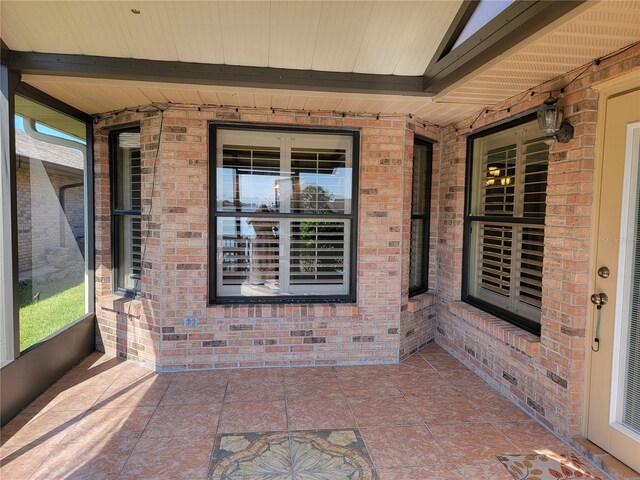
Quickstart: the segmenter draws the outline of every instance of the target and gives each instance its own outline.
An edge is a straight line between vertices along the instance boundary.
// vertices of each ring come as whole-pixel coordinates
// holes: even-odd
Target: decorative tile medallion
[[[562,480],[583,479],[602,480],[602,478],[592,474],[585,468],[584,461],[574,454],[570,453],[567,455],[550,455],[540,454],[518,455],[501,455],[497,456],[498,460],[504,465],[512,476],[517,480]]]
[[[377,474],[358,430],[329,430],[313,431],[227,434],[219,435],[213,452],[209,473],[209,480],[243,479],[262,480],[378,480]]]

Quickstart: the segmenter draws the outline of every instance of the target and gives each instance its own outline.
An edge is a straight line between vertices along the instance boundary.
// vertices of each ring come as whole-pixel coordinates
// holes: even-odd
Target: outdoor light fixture
[[[539,127],[545,137],[556,140],[561,143],[567,143],[573,136],[574,129],[569,123],[563,120],[563,108],[556,106],[557,98],[551,97],[544,101],[544,104],[540,106],[537,112],[537,116]]]

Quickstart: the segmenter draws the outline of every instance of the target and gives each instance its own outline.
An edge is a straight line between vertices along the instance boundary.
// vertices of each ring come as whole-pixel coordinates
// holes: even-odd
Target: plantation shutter
[[[350,136],[341,135],[220,129],[217,135],[216,211],[217,261],[217,291],[220,296],[345,295],[349,294],[349,277],[352,204],[352,141]]]
[[[131,145],[129,165],[128,173],[130,178],[129,187],[129,195],[131,210],[136,210],[141,211],[141,167],[140,138],[139,133],[123,133],[120,137],[121,144]],[[135,284],[141,280],[141,249],[142,245],[141,216],[131,216],[129,224],[128,232],[130,239],[129,247],[127,253],[130,259],[129,274],[130,278]]]
[[[346,274],[348,262],[347,249],[344,241],[349,237],[345,221],[338,222],[320,221],[291,221],[290,272],[290,286],[295,291],[301,291],[296,287],[305,285],[318,291],[326,290],[326,285],[341,286],[347,285]]]
[[[141,165],[140,132],[136,131],[123,131],[115,133],[117,141],[116,161],[114,167],[116,176],[114,197],[114,222],[118,222],[115,229],[117,233],[116,246],[118,269],[117,288],[133,292],[139,291],[142,270],[141,187]]]
[[[474,155],[477,159],[474,165],[474,177],[476,181],[470,215],[474,218],[471,223],[472,242],[470,292],[475,297],[533,321],[539,322],[542,294],[542,274],[544,247],[544,219],[545,215],[548,159],[548,145],[538,135],[535,124],[531,123],[476,140]]]
[[[291,147],[291,155],[292,195],[290,205],[290,211],[296,213],[348,213],[351,207],[348,195],[348,181],[346,173],[347,163],[347,153],[344,149],[300,148]]]

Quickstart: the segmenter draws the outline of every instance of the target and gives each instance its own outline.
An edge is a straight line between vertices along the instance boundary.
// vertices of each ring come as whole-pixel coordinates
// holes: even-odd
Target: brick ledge
[[[415,313],[429,306],[433,305],[435,298],[435,294],[430,292],[426,292],[409,298],[407,306],[407,311],[411,313]]]
[[[142,303],[140,299],[127,297],[116,294],[105,295],[96,299],[99,306],[104,309],[126,314],[136,317],[140,317]]]
[[[531,357],[538,357],[540,346],[540,338],[535,335],[479,309],[463,302],[452,302],[449,307],[449,311],[458,317],[482,331],[486,333]]]
[[[615,480],[640,480],[640,473],[632,469],[584,437],[579,436],[572,439],[572,446],[585,456],[597,466]]]

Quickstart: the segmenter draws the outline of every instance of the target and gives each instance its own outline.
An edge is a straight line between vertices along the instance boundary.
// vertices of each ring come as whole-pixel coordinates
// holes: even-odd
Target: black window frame
[[[429,287],[430,234],[431,206],[432,180],[433,152],[433,142],[421,137],[414,136],[414,152],[411,190],[412,196],[410,216],[411,221],[421,219],[424,221],[424,230],[422,250],[422,281],[420,285],[413,287],[409,284],[409,298],[428,291]],[[413,194],[414,190],[415,174],[415,145],[427,146],[427,162],[426,187],[424,191],[426,208],[424,214],[413,214],[414,197]],[[409,273],[411,269],[411,248],[410,246]],[[410,233],[414,232],[410,226]]]
[[[110,130],[108,142],[109,148],[110,199],[111,240],[112,288],[113,292],[127,297],[134,298],[140,296],[141,292],[141,278],[138,289],[128,289],[119,286],[119,263],[120,253],[118,248],[119,228],[119,218],[130,215],[133,216],[140,216],[142,222],[142,207],[140,210],[116,209],[117,197],[117,154],[118,144],[117,139],[119,134],[129,132],[140,133],[141,129],[139,124],[134,124],[115,128]]]
[[[469,293],[471,284],[469,276],[471,271],[470,263],[472,242],[472,226],[475,221],[494,221],[503,222],[505,218],[497,217],[471,215],[471,209],[474,179],[473,178],[473,166],[474,140],[537,120],[537,116],[535,110],[528,110],[516,116],[479,129],[467,137],[466,153],[465,194],[463,233],[463,258],[461,300],[484,311],[493,315],[537,336],[541,336],[541,323],[536,322],[499,307],[491,303],[475,297]],[[537,219],[527,219],[525,223],[536,223],[544,227],[546,219],[546,213],[545,217]],[[512,223],[523,223],[519,217],[511,218]]]
[[[298,126],[288,126],[235,123],[210,122],[208,131],[209,135],[209,189],[208,276],[208,306],[241,304],[295,304],[328,303],[357,303],[357,267],[359,184],[360,129],[333,129]],[[235,218],[246,216],[246,212],[217,212],[217,182],[216,171],[217,133],[218,129],[231,130],[289,132],[311,133],[350,136],[352,140],[352,185],[351,214],[333,214],[328,218],[340,218],[351,221],[349,245],[350,250],[349,275],[349,292],[345,295],[322,295],[244,296],[218,296],[216,278],[217,258],[217,218]],[[286,216],[292,218],[307,218],[315,216],[303,213],[287,213]]]

